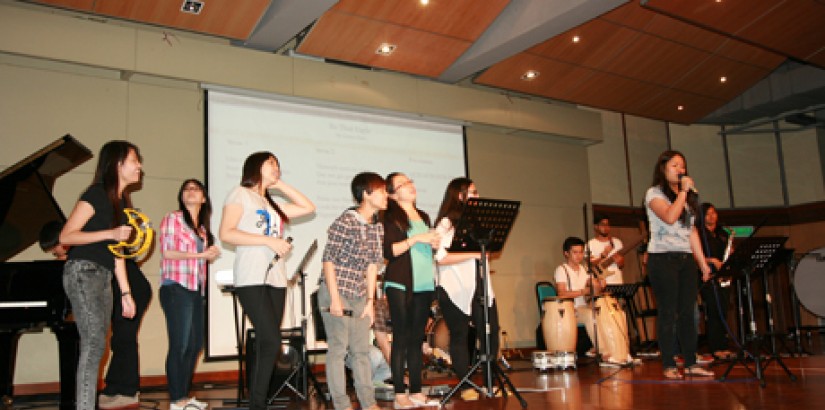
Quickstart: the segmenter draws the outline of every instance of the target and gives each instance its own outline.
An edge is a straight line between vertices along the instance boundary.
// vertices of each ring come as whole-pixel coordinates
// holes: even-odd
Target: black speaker
[[[300,391],[302,379],[300,372],[296,372],[292,380],[286,380],[289,376],[301,363],[303,337],[299,328],[281,330],[282,348],[274,367],[267,394],[270,397],[276,393],[287,382]],[[249,329],[247,332],[246,345],[246,374],[247,388],[250,389],[251,376],[254,372],[257,355],[255,344],[255,329]]]

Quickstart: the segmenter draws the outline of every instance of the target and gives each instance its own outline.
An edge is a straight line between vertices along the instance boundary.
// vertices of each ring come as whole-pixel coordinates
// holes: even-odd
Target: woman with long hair
[[[427,398],[421,391],[421,374],[423,366],[422,342],[435,288],[434,280],[435,270],[433,259],[433,248],[439,245],[439,235],[430,229],[430,220],[427,214],[416,207],[415,202],[417,193],[413,181],[403,173],[393,172],[385,178],[389,200],[382,219],[384,230],[383,253],[387,263],[385,273],[385,287],[393,329],[390,365],[395,394],[394,408],[410,408],[427,404]],[[409,395],[405,392],[404,383],[405,362],[409,372]]]
[[[284,311],[287,280],[284,257],[293,247],[284,237],[285,224],[291,219],[313,213],[316,207],[306,196],[281,179],[280,165],[275,155],[269,152],[255,152],[244,161],[241,184],[231,191],[225,200],[219,232],[221,241],[235,246],[234,277],[236,293],[241,304],[255,329],[256,360],[250,382],[250,409],[265,409],[269,384],[281,345],[280,327]],[[276,204],[269,193],[270,189],[279,191],[290,201],[282,205]]]
[[[483,290],[477,270],[477,262],[481,257],[480,252],[448,252],[462,208],[468,198],[478,198],[478,192],[473,180],[461,176],[452,180],[447,186],[437,218],[436,232],[441,235],[441,242],[435,257],[438,263],[439,277],[437,295],[439,306],[446,322],[450,336],[449,350],[454,370],[459,377],[463,376],[470,370],[470,359],[467,347],[470,319],[475,324],[476,334],[481,351],[485,351],[486,338],[480,329],[484,329]],[[489,326],[490,351],[493,357],[497,356],[499,345],[499,329],[498,312],[491,283],[487,282],[489,296]],[[466,400],[478,399],[478,392],[466,386],[461,392],[461,397]]]
[[[92,184],[82,193],[61,232],[59,242],[71,247],[63,274],[63,285],[71,304],[80,336],[80,355],[77,368],[76,391],[77,409],[94,410],[99,366],[105,348],[107,332],[111,320],[113,303],[119,304],[124,318],[135,318],[136,308],[127,275],[126,264],[123,258],[115,257],[107,245],[126,240],[131,236],[133,228],[125,224],[126,218],[122,209],[133,206],[127,188],[140,182],[142,173],[141,157],[135,145],[125,141],[109,141],[101,148]],[[117,300],[113,302],[112,285],[113,272],[120,290]]]
[[[716,281],[710,281],[700,285],[700,293],[706,310],[705,319],[705,331],[709,349],[714,359],[726,359],[732,354],[728,349],[727,331],[725,326],[730,296],[729,287],[722,285]],[[707,262],[717,271],[721,268],[730,237],[719,223],[718,213],[714,205],[709,203],[703,203],[701,208],[704,216],[704,226],[708,249]]]
[[[705,282],[710,278],[710,269],[703,252],[698,232],[694,224],[699,209],[695,196],[694,180],[687,175],[687,167],[684,155],[677,151],[669,151],[661,153],[654,167],[652,186],[647,190],[644,202],[650,224],[651,237],[648,246],[648,274],[657,302],[657,330],[665,377],[673,379],[682,377],[675,362],[675,341],[679,342],[685,362],[685,375],[712,377],[712,372],[696,364],[697,333],[693,314],[698,292],[696,277],[696,263],[701,271]]]
[[[178,210],[168,213],[161,222],[159,239],[162,254],[161,267],[160,301],[166,320],[169,345],[166,361],[166,372],[170,397],[170,410],[181,410],[189,405],[202,409],[206,407],[206,403],[187,396],[190,389],[196,363],[203,344],[204,324],[204,310],[203,299],[206,280],[207,263],[215,260],[220,254],[219,248],[214,245],[214,237],[210,228],[212,207],[204,185],[198,179],[188,179],[182,183],[178,193]]]

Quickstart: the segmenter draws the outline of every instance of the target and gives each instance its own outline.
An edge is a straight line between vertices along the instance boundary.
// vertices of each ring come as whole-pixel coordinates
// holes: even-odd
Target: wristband
[[[122,292],[121,295],[121,297],[123,297],[131,294],[131,292],[129,291],[125,291],[127,292]]]

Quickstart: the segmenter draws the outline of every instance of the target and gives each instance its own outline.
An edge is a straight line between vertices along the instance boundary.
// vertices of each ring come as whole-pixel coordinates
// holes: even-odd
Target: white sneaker
[[[209,404],[206,402],[201,401],[197,400],[194,396],[189,399],[189,400],[187,404],[189,404],[193,405],[199,409],[199,410],[203,410],[207,408]]]

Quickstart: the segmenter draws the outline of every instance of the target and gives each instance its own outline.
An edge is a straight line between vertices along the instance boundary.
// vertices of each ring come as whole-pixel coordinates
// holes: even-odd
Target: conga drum
[[[542,330],[548,350],[552,352],[575,352],[577,339],[577,325],[574,308],[573,299],[565,299],[553,297],[548,297],[543,300],[542,308],[543,306]]]
[[[629,341],[628,337],[626,316],[621,306],[617,300],[611,296],[606,295],[597,298],[595,302],[596,312],[596,322],[598,329],[598,333],[600,349],[609,361],[617,363],[627,363],[629,356]]]

